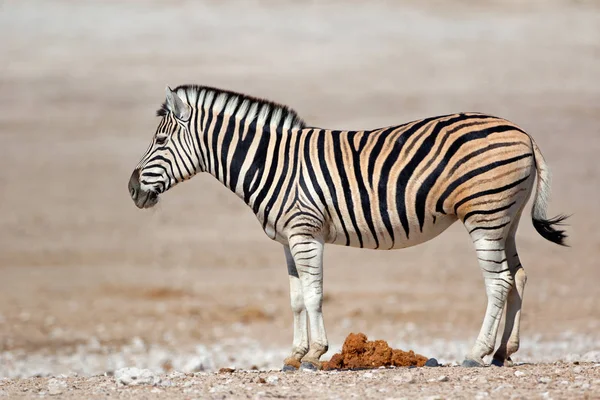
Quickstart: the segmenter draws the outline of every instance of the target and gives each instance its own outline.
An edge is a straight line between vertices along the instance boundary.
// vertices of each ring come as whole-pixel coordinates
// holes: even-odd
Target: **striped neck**
[[[294,110],[279,104],[237,93],[203,86],[182,86],[173,90],[192,107],[192,114],[189,122],[198,160],[198,169],[208,172],[241,198],[257,213],[260,205],[256,200],[263,197],[271,184],[269,178],[276,164],[282,142],[288,142],[290,132],[306,126]]]

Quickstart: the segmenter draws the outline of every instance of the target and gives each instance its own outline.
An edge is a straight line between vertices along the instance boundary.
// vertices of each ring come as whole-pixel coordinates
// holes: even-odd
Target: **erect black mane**
[[[227,97],[227,101],[232,98],[236,98],[238,102],[238,106],[244,102],[248,102],[248,106],[252,105],[256,105],[258,110],[262,110],[264,106],[268,106],[269,112],[264,117],[266,121],[271,121],[271,119],[278,111],[282,114],[279,120],[281,124],[288,119],[291,121],[291,127],[298,128],[302,128],[306,127],[305,122],[301,119],[296,111],[285,105],[268,100],[228,90],[216,88],[208,86],[192,85],[182,85],[172,90],[175,92],[183,91],[187,94],[193,94],[197,98],[203,90],[207,93],[212,92],[214,95],[213,99],[223,95]],[[156,112],[156,116],[163,117],[168,115],[170,111],[165,101]],[[198,106],[207,107],[203,104],[198,104]],[[196,105],[190,104],[194,107]]]

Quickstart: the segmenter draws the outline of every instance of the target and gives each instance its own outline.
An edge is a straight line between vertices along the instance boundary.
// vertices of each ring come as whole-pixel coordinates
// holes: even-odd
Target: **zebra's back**
[[[534,179],[535,165],[530,138],[517,126],[505,120],[484,114],[464,113],[418,120],[404,125],[369,131],[337,131],[310,129],[303,131],[304,139],[301,175],[299,181],[299,204],[293,209],[297,220],[298,211],[305,214],[307,222],[301,226],[322,234],[326,242],[357,247],[388,249],[408,247],[429,240],[443,231],[458,219],[463,220],[469,231],[480,229],[501,229],[509,223],[511,207],[522,204],[530,194]]]

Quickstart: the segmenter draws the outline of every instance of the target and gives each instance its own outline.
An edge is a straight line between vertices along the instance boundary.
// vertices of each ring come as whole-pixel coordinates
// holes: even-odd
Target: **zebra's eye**
[[[169,136],[161,134],[156,136],[156,141],[157,145],[164,145],[166,142]]]

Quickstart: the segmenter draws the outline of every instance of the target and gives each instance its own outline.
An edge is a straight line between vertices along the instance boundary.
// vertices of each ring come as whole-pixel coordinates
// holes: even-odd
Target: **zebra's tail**
[[[563,246],[567,246],[565,240],[567,236],[564,230],[557,229],[554,227],[564,225],[563,221],[569,217],[566,215],[559,215],[553,218],[547,218],[546,211],[550,194],[550,184],[551,178],[550,171],[539,148],[533,139],[531,139],[534,155],[535,164],[537,173],[537,186],[532,211],[532,218],[533,226],[541,236],[550,241]]]

